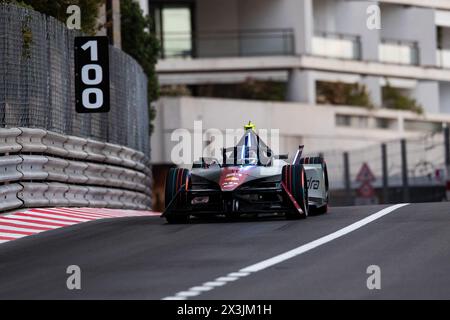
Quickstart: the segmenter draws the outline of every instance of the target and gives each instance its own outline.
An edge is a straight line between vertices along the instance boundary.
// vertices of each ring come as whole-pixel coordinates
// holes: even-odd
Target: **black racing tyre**
[[[180,189],[186,183],[189,174],[189,170],[182,168],[170,168],[170,169],[166,177],[165,190],[165,207],[167,208],[170,203],[174,197]]]
[[[167,208],[175,196],[180,190],[184,186],[188,183],[189,170],[182,168],[171,168],[168,173],[166,177],[165,190],[165,208]],[[165,217],[168,223],[172,224],[187,223],[189,220],[189,214],[180,214],[166,213]],[[181,203],[178,203],[178,205],[183,205],[183,201],[186,201],[186,199],[180,198]]]
[[[286,218],[293,219],[306,218],[309,209],[308,204],[308,191],[307,184],[306,173],[302,165],[285,165],[282,169],[282,181],[286,187],[287,191],[289,191],[293,197],[304,213],[296,212],[286,212]]]
[[[310,207],[310,211],[309,211],[311,215],[318,215],[327,213],[328,209],[329,195],[329,181],[327,167],[326,162],[323,157],[304,157],[306,158],[301,158],[300,163],[305,164],[321,164],[324,176],[325,189],[326,193],[326,204],[322,206],[317,208],[315,207]]]

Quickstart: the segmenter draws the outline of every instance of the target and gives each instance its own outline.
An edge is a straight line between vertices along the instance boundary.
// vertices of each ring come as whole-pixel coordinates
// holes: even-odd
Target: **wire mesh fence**
[[[356,198],[361,197],[373,198],[377,202],[410,201],[438,201],[444,199],[448,177],[446,158],[446,153],[450,153],[450,147],[444,136],[450,132],[446,129],[442,132],[425,134],[419,138],[403,139],[397,139],[384,143],[374,144],[362,149],[351,150],[347,152],[341,151],[329,151],[321,152],[327,163],[330,184],[338,203],[352,204]],[[365,165],[373,176],[369,183],[370,192],[365,196],[361,196],[361,189],[365,181],[357,178]]]
[[[122,145],[144,152],[148,157],[150,148],[149,141],[147,79],[142,69],[136,61],[120,50],[113,47],[109,48],[110,70],[110,112],[106,114],[80,114],[75,112],[74,63],[74,37],[82,34],[66,28],[61,22],[32,10],[7,4],[0,4],[0,127],[33,127],[45,129],[65,134],[79,136]]]
[[[406,140],[406,159],[408,183],[412,186],[417,185],[435,185],[445,183],[445,147],[443,134],[433,134],[424,136],[420,138]],[[362,149],[352,150],[348,152],[350,180],[350,187],[355,189],[358,185],[357,176],[363,165],[367,164],[374,176],[373,187],[382,187],[383,163],[382,149],[381,143]],[[389,186],[402,186],[403,182],[402,175],[402,164],[401,139],[385,143],[386,147],[387,181]],[[331,185],[335,189],[340,189],[345,187],[345,177],[344,152],[340,151],[327,151],[321,153],[327,161],[327,164]]]

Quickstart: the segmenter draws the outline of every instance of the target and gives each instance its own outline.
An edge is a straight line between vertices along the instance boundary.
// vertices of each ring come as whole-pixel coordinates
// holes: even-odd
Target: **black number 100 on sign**
[[[109,101],[109,64],[108,41],[107,37],[100,36],[98,37],[75,37],[75,87],[76,109],[77,113],[94,113],[109,112],[110,108]]]

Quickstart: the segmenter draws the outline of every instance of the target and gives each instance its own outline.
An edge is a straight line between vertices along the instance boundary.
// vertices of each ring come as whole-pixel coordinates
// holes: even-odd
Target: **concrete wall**
[[[238,51],[238,39],[217,35],[206,35],[206,33],[214,33],[218,31],[228,31],[233,32],[240,29],[239,28],[238,4],[237,0],[222,1],[218,0],[199,0],[196,2],[195,25],[197,36],[197,55],[200,57],[211,57],[232,55],[233,53]]]
[[[440,112],[446,113],[450,113],[450,83],[448,82],[440,82],[439,85],[439,90],[440,108]]]
[[[394,5],[388,5],[386,4],[381,6],[381,20],[382,24],[381,35],[382,38],[403,40],[408,41],[414,41],[418,42],[419,48],[419,54],[420,64],[426,66],[434,66],[436,62],[436,29],[434,15],[434,10],[429,8],[409,7]]]
[[[378,59],[379,30],[369,30],[366,25],[367,16],[366,11],[368,6],[375,3],[374,1],[354,1],[332,0],[313,0],[314,14],[314,31],[338,33],[343,34],[356,35],[360,37],[362,58],[364,60],[369,60],[373,61]]]
[[[441,112],[440,107],[439,83],[435,81],[419,81],[413,93],[413,97],[417,100],[419,104],[421,104],[426,112],[431,113],[437,113]]]
[[[301,53],[309,51],[312,31],[312,0],[229,0],[225,1],[219,0],[198,0],[196,3],[196,28],[199,33],[220,31],[258,30],[271,29],[293,29],[295,34],[294,39],[295,53]],[[229,52],[236,52],[238,44],[236,39],[232,39],[218,36],[213,40],[200,39],[198,46],[198,52],[199,56],[212,56],[229,55]],[[258,40],[241,39],[241,48],[246,46],[245,40],[248,46],[255,50],[260,46],[263,51],[268,46],[279,46],[280,39],[268,37],[266,40]]]
[[[279,151],[283,153],[289,152],[291,157],[299,144],[306,144],[305,152],[312,153],[334,150],[351,150],[369,146],[384,141],[401,138],[416,137],[424,134],[424,132],[403,130],[403,123],[405,119],[439,121],[450,123],[450,116],[428,116],[424,118],[408,112],[398,112],[386,110],[368,111],[364,109],[353,107],[320,106],[296,103],[276,103],[227,99],[185,98],[161,98],[157,104],[157,118],[155,122],[155,132],[152,137],[152,163],[169,163],[173,160],[171,156],[172,149],[179,142],[170,140],[173,131],[181,128],[193,133],[195,121],[202,121],[203,132],[214,128],[225,134],[225,129],[239,129],[250,120],[254,122],[258,129],[279,129]],[[360,119],[366,121],[353,121],[358,125],[351,127],[336,126],[336,120],[338,116],[351,116],[356,120]],[[389,129],[380,129],[375,125],[377,117],[390,119],[394,124]],[[192,158],[195,150],[190,150]],[[273,148],[273,143],[269,143]]]
[[[310,52],[311,43],[311,39],[313,32],[313,21],[312,0],[239,0],[239,15],[240,27],[243,29],[265,29],[288,28],[293,29],[294,33],[295,51],[298,54]]]

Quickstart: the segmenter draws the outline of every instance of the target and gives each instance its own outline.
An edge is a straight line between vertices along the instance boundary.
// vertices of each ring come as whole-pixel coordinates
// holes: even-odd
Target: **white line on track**
[[[48,223],[56,223],[62,225],[69,226],[77,223],[76,221],[72,222],[68,222],[57,220],[47,219],[43,218],[31,217],[22,215],[20,213],[14,214],[13,214],[6,217],[25,220],[32,222],[42,222],[43,224]]]
[[[213,281],[203,283],[202,285],[193,287],[185,291],[181,291],[172,296],[165,297],[163,300],[185,300],[191,297],[197,296],[204,292],[209,291],[217,287],[221,287],[230,282],[237,281],[238,279],[268,268],[302,254],[350,233],[396,210],[407,205],[407,204],[398,204],[390,206],[379,211],[346,227],[345,227],[325,236],[286,252],[260,262],[241,269],[237,272],[232,272],[225,276],[219,277]]]
[[[33,233],[38,233],[47,230],[39,230],[27,228],[24,228],[13,226],[0,225],[0,230],[18,231],[28,232]]]
[[[0,236],[2,237],[6,237],[19,238],[26,236],[22,234],[16,234],[12,232],[11,233],[7,232],[9,233],[0,232]]]
[[[67,217],[56,214],[41,213],[33,211],[24,211],[25,214],[32,214],[32,215],[41,217],[46,218],[57,219],[55,220],[61,219],[65,220],[68,222],[74,222],[76,223],[90,221],[89,219]]]
[[[2,223],[12,223],[14,224],[27,226],[42,227],[52,229],[58,228],[58,226],[54,226],[43,223],[31,223],[13,219],[7,218],[9,219],[6,219],[0,218],[0,225],[2,225]]]

